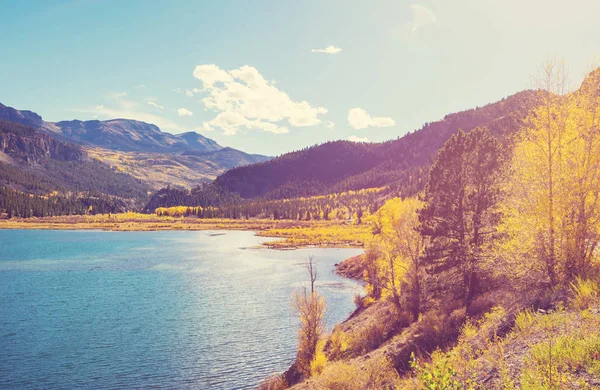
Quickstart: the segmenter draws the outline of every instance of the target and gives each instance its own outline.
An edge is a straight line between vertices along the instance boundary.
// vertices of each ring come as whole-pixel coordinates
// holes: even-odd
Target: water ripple
[[[327,300],[326,322],[328,327],[344,319],[353,310],[353,295],[361,286],[331,273],[334,264],[359,252],[355,250],[315,249],[282,252],[265,250],[241,251],[241,247],[256,247],[263,240],[248,232],[228,232],[223,236],[211,236],[203,232],[122,232],[0,231],[0,319],[0,389],[70,389],[74,388],[133,389],[163,388],[250,389],[271,373],[285,370],[294,359],[298,321],[295,317],[290,302],[291,293],[305,281],[303,261],[310,253],[316,256],[321,278],[317,286]]]

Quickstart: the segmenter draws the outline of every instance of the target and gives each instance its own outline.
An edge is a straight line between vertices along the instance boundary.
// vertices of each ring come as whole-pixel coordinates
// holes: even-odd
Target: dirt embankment
[[[338,264],[336,268],[336,273],[347,278],[358,280],[363,280],[364,276],[364,265],[366,258],[366,254],[361,254],[345,260]]]

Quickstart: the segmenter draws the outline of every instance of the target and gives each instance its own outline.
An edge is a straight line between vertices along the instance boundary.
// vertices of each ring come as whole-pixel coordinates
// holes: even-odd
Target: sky
[[[573,85],[578,85],[600,51],[600,1],[592,0],[233,0],[206,1],[192,0],[155,1],[151,0],[0,0],[0,103],[37,112],[47,121],[125,118],[154,123],[163,130],[175,134],[194,130],[225,145],[253,153],[276,155],[336,139],[376,142],[396,138],[451,113],[480,106],[532,87],[532,77],[549,56],[565,59]]]

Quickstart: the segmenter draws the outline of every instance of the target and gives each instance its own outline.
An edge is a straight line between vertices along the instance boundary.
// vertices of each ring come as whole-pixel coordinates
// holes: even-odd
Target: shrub
[[[356,307],[360,312],[373,304],[377,301],[372,297],[370,296],[361,297],[360,294],[356,294],[354,298],[354,302]]]
[[[524,389],[545,388],[558,388],[568,382],[571,374],[583,371],[593,374],[600,363],[600,333],[580,331],[575,333],[562,335],[533,345],[530,354],[524,361],[525,365],[522,374],[522,384]]]
[[[320,340],[317,345],[316,352],[315,350],[315,355],[310,363],[311,375],[319,375],[324,369],[327,364],[328,360],[323,350],[325,344],[325,340]]]
[[[526,332],[531,327],[535,320],[533,312],[529,309],[525,309],[527,310],[522,311],[517,315],[515,319],[515,323],[516,329],[520,331],[521,332]]]
[[[365,361],[362,366],[358,363],[337,362],[330,365],[322,374],[321,379],[322,388],[326,389],[345,390],[363,389],[366,390],[381,390],[397,388],[397,383],[399,379],[398,375],[387,358],[375,358]]]
[[[460,329],[465,320],[464,310],[454,310],[451,314],[447,315],[442,312],[436,310],[432,310],[422,315],[421,319],[419,320],[418,327],[420,335],[417,347],[424,351],[432,351],[437,348],[447,346],[449,342],[455,340],[458,335]]]
[[[329,355],[333,360],[338,359],[343,357],[345,352],[349,349],[349,339],[348,335],[344,332],[336,328],[335,327],[329,339],[330,345],[330,350]]]
[[[417,381],[417,388],[432,390],[445,390],[462,389],[462,385],[456,378],[457,374],[450,362],[450,357],[438,350],[431,354],[431,362],[422,364],[414,357],[414,354],[411,355],[411,365],[416,375]]]
[[[577,278],[576,282],[572,284],[573,291],[573,295],[571,303],[574,307],[581,310],[585,310],[589,308],[593,305],[598,305],[599,301],[599,295],[600,289],[597,283],[589,279],[585,280],[580,278]]]

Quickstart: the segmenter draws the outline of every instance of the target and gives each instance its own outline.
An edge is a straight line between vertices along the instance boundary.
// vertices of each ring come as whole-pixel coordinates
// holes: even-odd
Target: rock
[[[48,159],[53,159],[63,161],[81,161],[87,158],[87,155],[80,147],[67,143],[60,142],[48,135],[26,126],[10,122],[0,121],[0,152],[3,152],[13,158],[21,160],[29,164],[38,164]]]

